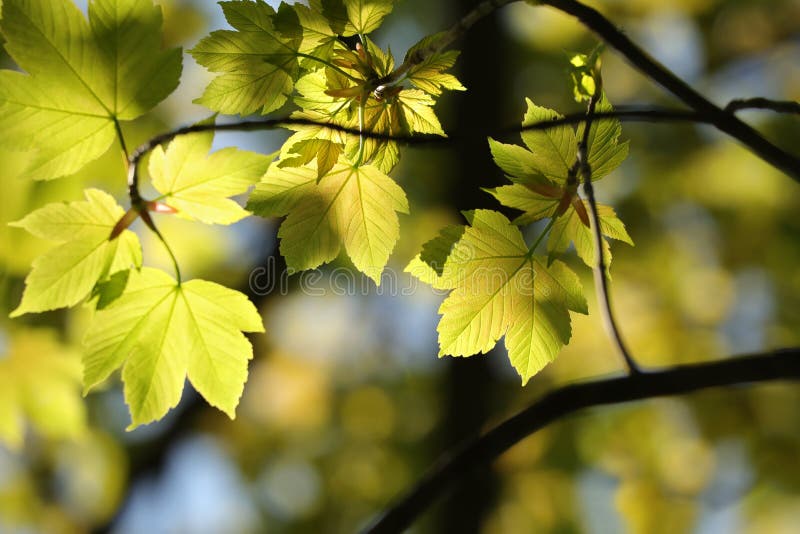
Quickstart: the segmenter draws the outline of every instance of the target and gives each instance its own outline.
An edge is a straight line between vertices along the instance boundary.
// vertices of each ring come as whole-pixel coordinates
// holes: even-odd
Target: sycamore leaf
[[[577,150],[577,140],[573,128],[567,124],[543,130],[526,130],[521,133],[523,141],[532,153],[538,171],[550,180],[562,182],[566,179],[569,169],[575,162]],[[528,107],[522,125],[527,125],[563,117],[555,111],[535,105],[530,99],[526,99]]]
[[[342,145],[328,139],[310,138],[294,142],[291,146],[291,150],[290,157],[281,160],[280,167],[296,167],[305,165],[316,159],[317,163],[317,175],[319,180],[330,171],[339,159],[343,149]]]
[[[555,213],[559,204],[558,199],[540,194],[521,184],[514,184],[485,190],[491,194],[503,205],[509,207],[523,211],[524,213],[513,220],[514,224],[520,225],[524,225],[532,223],[542,219],[552,217]]]
[[[548,181],[539,171],[539,161],[530,150],[520,146],[511,144],[505,144],[489,138],[490,151],[496,164],[504,171],[509,179],[516,183],[542,183]]]
[[[345,36],[370,33],[379,27],[383,20],[393,10],[393,0],[309,0],[311,8],[321,13],[329,22],[332,28],[337,34]]]
[[[408,213],[408,202],[402,188],[373,165],[362,165],[356,168],[342,158],[318,183],[317,172],[313,166],[290,168],[270,167],[262,181],[256,187],[247,205],[248,209],[263,217],[287,216],[277,235],[281,238],[280,250],[290,269],[298,271],[315,268],[336,258],[343,246],[356,267],[379,284],[383,270],[399,236],[399,223],[396,212]]]
[[[275,26],[274,18],[276,14],[273,8],[260,0],[256,2],[229,1],[220,3],[226,18],[235,30],[218,30],[201,40],[190,52],[197,62],[210,70],[222,74],[213,80],[196,102],[221,113],[247,115],[259,111],[266,114],[281,107],[293,90],[293,82],[299,74],[299,50],[302,43],[302,33],[288,36],[281,33]]]
[[[111,373],[121,366],[125,397],[130,409],[132,421],[128,429],[159,419],[179,402],[186,376],[197,391],[211,404],[233,418],[246,381],[248,361],[252,358],[252,346],[242,332],[264,332],[262,320],[254,306],[243,294],[208,281],[193,280],[179,284],[170,276],[156,269],[144,268],[140,271],[132,271],[125,292],[109,306],[97,312],[85,338],[86,352],[84,356],[84,392],[88,391],[108,378]]]
[[[591,228],[583,219],[582,213],[571,206],[563,215],[556,219],[547,242],[547,249],[551,260],[557,255],[563,253],[571,242],[574,243],[576,251],[585,264],[591,267],[596,265],[593,236]],[[597,208],[600,221],[600,228],[603,235],[633,245],[634,244],[623,223],[617,216],[612,207],[598,203]],[[610,265],[612,257],[607,241],[603,240],[603,257],[607,270]],[[580,201],[584,206],[583,213],[587,212],[589,208],[587,201]]]
[[[607,175],[619,166],[627,158],[629,146],[629,140],[619,144],[619,140],[622,130],[620,121],[616,119],[604,119],[593,122],[589,132],[588,145],[589,162],[592,173],[592,182]],[[604,94],[596,107],[596,112],[613,112],[613,107]],[[580,139],[583,135],[584,124],[578,126],[576,134]]]
[[[522,136],[527,148],[498,142],[490,138],[489,145],[495,162],[514,184],[487,190],[503,205],[524,211],[513,223],[520,225],[527,224],[546,218],[556,218],[547,241],[550,262],[566,250],[571,242],[575,244],[577,253],[590,267],[595,265],[592,236],[587,205],[578,195],[578,177],[569,180],[569,171],[576,157],[576,142],[584,134],[582,125],[576,131],[565,125],[542,131],[524,131]],[[619,120],[594,122],[589,134],[588,151],[593,180],[600,179],[619,165],[627,155],[629,143],[619,143],[621,128]],[[610,206],[598,205],[601,229],[604,235],[633,244],[623,225]],[[528,99],[528,109],[522,125],[559,118],[557,112],[536,106]],[[604,96],[596,108],[599,112],[613,109]],[[611,259],[609,244],[603,240],[607,266]]]
[[[243,193],[263,176],[270,163],[270,157],[229,147],[209,155],[213,140],[213,132],[203,132],[181,136],[171,142],[166,150],[159,146],[150,155],[149,168],[153,185],[162,195],[159,200],[176,209],[178,214],[191,219],[196,219],[208,224],[231,224],[249,215],[238,203],[228,197]]]
[[[131,231],[123,231],[116,239],[109,241],[111,232],[118,220],[124,215],[124,211],[109,194],[95,189],[87,189],[85,193],[86,201],[49,204],[31,213],[21,220],[10,224],[25,229],[37,237],[63,242],[33,261],[32,270],[25,280],[26,284],[21,303],[9,316],[13,317],[32,312],[40,312],[74,305],[87,297],[98,282],[117,272],[141,266],[141,249],[137,236]]]
[[[98,0],[88,3],[89,23],[70,0],[7,0],[3,2],[0,28],[6,40],[5,48],[24,73],[6,70],[0,71],[0,143],[16,149],[32,151],[26,174],[36,179],[51,179],[73,173],[101,155],[109,148],[116,136],[115,121],[135,119],[169,95],[177,86],[181,71],[181,49],[161,50],[161,9],[149,0]]]
[[[401,107],[401,111],[402,119],[408,130],[413,133],[432,134],[446,136],[432,107],[435,103],[432,97],[422,91],[414,89],[407,89],[400,92],[397,99]]]
[[[368,34],[375,30],[380,26],[384,18],[393,10],[393,0],[345,0],[344,2],[347,12],[349,23],[345,30],[354,34]]]
[[[437,286],[452,289],[438,311],[442,316],[438,327],[440,355],[464,356],[489,352],[503,335],[511,362],[525,383],[555,357],[562,346],[568,342],[571,334],[569,310],[586,314],[587,306],[578,277],[564,263],[556,262],[548,267],[544,259],[530,254],[520,231],[501,214],[487,209],[464,213],[470,223],[461,234],[449,227],[431,247],[437,251],[432,256],[440,258],[449,248]]]
[[[81,367],[78,355],[68,351],[58,344],[54,333],[43,330],[13,331],[7,345],[8,353],[0,353],[0,441],[15,450],[21,449],[24,439],[25,422],[30,422],[34,429],[46,437],[54,439],[78,437],[85,429],[86,421],[85,407],[80,395],[80,379]]]
[[[330,58],[334,48],[342,46],[327,20],[322,13],[317,10],[300,3],[287,4],[282,2],[272,20],[275,28],[281,37],[290,41],[300,40],[297,50],[301,67],[308,68],[319,68],[321,64],[319,59],[326,60]]]
[[[409,69],[406,78],[416,87],[432,95],[437,96],[441,94],[443,89],[450,90],[458,90],[462,91],[466,89],[458,80],[454,75],[443,72],[449,69],[454,65],[459,53],[458,51],[449,51],[441,53],[433,54],[429,56],[422,62]]]

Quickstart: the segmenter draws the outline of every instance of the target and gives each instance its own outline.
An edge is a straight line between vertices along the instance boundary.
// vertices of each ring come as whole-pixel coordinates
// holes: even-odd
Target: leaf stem
[[[122,130],[118,119],[114,118],[114,125],[116,133],[120,146],[122,153],[124,167],[127,173],[129,164],[129,156],[126,144]]]
[[[553,226],[558,216],[553,216],[549,221],[541,233],[537,238],[533,245],[530,247],[526,256],[530,258],[534,255],[535,251],[543,240],[545,236],[549,233]]]
[[[359,128],[359,147],[358,152],[354,166],[356,168],[360,166],[362,162],[363,158],[364,150],[364,116],[366,93],[364,93],[359,104],[358,110]]]
[[[151,217],[149,212],[145,210],[140,212],[141,218],[152,232],[157,236],[164,246],[172,262],[177,282],[180,287],[182,280],[180,268],[176,257],[172,249],[167,241],[157,227]]]

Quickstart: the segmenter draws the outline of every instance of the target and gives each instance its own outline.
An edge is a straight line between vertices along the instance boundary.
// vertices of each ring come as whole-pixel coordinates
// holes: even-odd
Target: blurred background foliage
[[[125,201],[121,158],[116,149],[75,176],[43,184],[18,180],[23,155],[0,151],[0,293],[5,311],[0,319],[0,532],[209,532],[351,532],[413,482],[443,450],[510,415],[554,386],[621,370],[595,314],[574,317],[573,340],[554,363],[522,389],[502,350],[468,359],[436,359],[436,310],[442,297],[412,283],[401,269],[442,225],[461,221],[457,210],[499,206],[478,188],[501,184],[501,172],[492,165],[483,133],[520,122],[526,97],[562,111],[577,111],[565,66],[568,52],[589,50],[596,42],[577,22],[553,10],[518,3],[479,23],[460,44],[459,77],[470,91],[443,97],[437,111],[456,141],[445,148],[406,148],[393,176],[409,193],[413,213],[401,221],[402,237],[389,266],[394,277],[379,290],[357,277],[355,291],[343,292],[335,270],[327,268],[301,292],[297,275],[264,296],[249,285],[251,271],[260,267],[276,277],[282,265],[276,251],[276,221],[247,220],[222,230],[160,216],[159,223],[189,276],[200,276],[247,291],[262,310],[268,335],[253,338],[257,353],[235,422],[201,402],[188,384],[181,404],[162,421],[126,434],[128,414],[116,379],[102,391],[80,399],[80,343],[88,315],[81,309],[6,319],[19,300],[30,261],[50,245],[6,224],[51,201],[78,199],[84,186],[101,186]],[[800,389],[792,383],[728,389],[589,411],[549,427],[512,448],[489,471],[472,475],[417,523],[413,532],[790,533],[800,529]],[[798,185],[706,126],[626,124],[623,135],[632,141],[627,163],[596,187],[600,200],[614,204],[637,246],[615,245],[613,296],[624,333],[641,364],[652,367],[705,360],[800,343],[800,193]],[[650,52],[720,105],[735,97],[800,98],[800,0],[600,0],[592,2]],[[400,56],[417,38],[450,26],[478,0],[401,0],[374,39]],[[209,112],[192,104],[210,77],[185,54],[182,85],[155,113],[124,128],[130,147],[163,130],[204,118]],[[226,26],[217,5],[201,0],[163,0],[167,45],[191,46],[208,31]],[[603,61],[607,94],[615,104],[677,104],[610,50]],[[752,111],[744,116],[773,140],[797,154],[800,120]],[[272,153],[286,133],[218,135],[215,144]],[[147,264],[170,268],[162,247],[140,226]],[[591,273],[571,258],[591,296]],[[0,57],[3,68],[14,68],[7,56]]]

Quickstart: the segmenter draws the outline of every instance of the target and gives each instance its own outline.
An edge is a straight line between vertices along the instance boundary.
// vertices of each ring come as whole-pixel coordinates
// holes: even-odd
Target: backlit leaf
[[[341,160],[318,183],[316,169],[311,166],[283,169],[277,166],[270,168],[261,183],[257,184],[247,208],[264,217],[288,215],[277,233],[281,239],[280,250],[285,257],[288,267],[296,271],[315,268],[336,258],[343,246],[356,267],[379,284],[382,271],[399,236],[399,223],[396,212],[408,213],[408,203],[404,192],[393,180],[372,165],[353,166],[345,160]]]
[[[153,268],[144,268],[140,271],[132,271],[124,294],[107,307],[97,312],[85,338],[86,352],[84,356],[84,390],[88,391],[108,378],[113,371],[121,366],[126,401],[130,408],[132,421],[129,429],[159,419],[180,400],[186,377],[207,401],[233,418],[247,375],[248,362],[252,357],[252,346],[242,332],[263,332],[262,320],[252,303],[242,294],[214,283],[202,280],[193,280],[179,284],[167,274]]]
[[[166,150],[158,146],[150,155],[149,169],[154,187],[163,195],[158,199],[176,209],[179,215],[199,220],[209,224],[230,224],[245,217],[249,214],[230,197],[244,192],[261,178],[268,168],[270,160],[267,156],[230,147],[209,154],[213,140],[213,132],[203,132],[180,136],[171,142]]]
[[[465,213],[470,223],[460,236],[450,226],[439,238],[440,244],[428,244],[435,250],[451,250],[444,261],[439,287],[449,286],[452,290],[439,309],[442,316],[438,327],[440,355],[467,356],[491,350],[503,335],[510,359],[525,383],[555,357],[562,346],[568,342],[571,334],[569,310],[586,313],[587,307],[578,278],[567,266],[557,261],[548,267],[544,259],[530,254],[520,231],[501,214],[486,209]]]
[[[62,243],[34,260],[31,273],[25,279],[26,285],[20,305],[11,313],[11,317],[33,312],[40,312],[74,305],[87,297],[98,282],[117,272],[141,266],[141,249],[137,236],[131,231],[123,231],[116,239],[109,241],[111,232],[118,220],[124,215],[124,211],[109,194],[95,189],[86,189],[86,201],[49,204],[31,213],[21,220],[10,224],[24,229],[38,237]]]
[[[0,71],[0,143],[16,149],[32,151],[26,174],[36,179],[51,179],[73,173],[104,153],[114,141],[116,134],[115,121],[136,119],[176,89],[181,71],[181,49],[161,50],[161,9],[149,0],[97,0],[89,3],[89,22],[69,0],[8,0],[3,2],[0,28],[7,41],[5,47],[20,68],[28,74],[6,70]]]

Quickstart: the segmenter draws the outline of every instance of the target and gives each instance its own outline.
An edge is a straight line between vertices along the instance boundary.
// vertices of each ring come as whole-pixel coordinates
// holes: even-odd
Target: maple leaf
[[[0,355],[0,440],[15,450],[23,446],[25,422],[30,422],[31,426],[44,436],[55,439],[77,437],[85,430],[86,420],[85,407],[80,396],[80,361],[78,355],[66,349],[57,342],[55,333],[45,330],[25,330],[12,330],[7,345],[8,353]]]
[[[229,147],[210,154],[214,132],[201,132],[181,136],[171,142],[165,151],[161,146],[155,148],[150,156],[149,167],[153,185],[163,195],[157,199],[177,210],[177,214],[192,219],[196,219],[209,224],[230,224],[250,215],[241,206],[228,197],[243,193],[263,176],[270,164],[270,157]]]
[[[546,218],[555,218],[547,243],[550,260],[567,249],[570,243],[574,243],[578,254],[588,266],[596,264],[587,202],[580,198],[578,191],[579,182],[576,175],[569,176],[577,153],[576,140],[584,134],[582,126],[577,132],[565,125],[541,131],[525,131],[521,134],[527,147],[501,143],[489,138],[490,149],[495,162],[514,184],[486,190],[503,205],[524,211],[513,223],[520,225],[527,224]],[[627,155],[628,143],[619,143],[621,127],[618,121],[599,121],[590,129],[587,146],[593,181],[602,178],[619,165]],[[597,204],[601,231],[604,235],[634,245],[624,225],[610,206]],[[523,125],[561,118],[556,112],[535,105],[528,99],[528,108]],[[598,104],[598,111],[611,110],[610,103],[604,98]],[[610,248],[604,239],[603,246],[607,266],[611,260]]]
[[[186,378],[207,401],[233,418],[247,378],[247,365],[252,356],[252,347],[242,332],[264,332],[262,320],[252,303],[241,293],[204,280],[193,280],[179,284],[170,276],[156,269],[142,267],[141,271],[132,271],[124,293],[107,307],[97,312],[85,337],[84,373],[83,380],[85,393],[106,379],[121,365],[125,397],[130,409],[132,421],[129,430],[160,418],[180,400]]]
[[[181,49],[161,50],[161,9],[149,0],[98,0],[88,3],[89,23],[76,6],[67,0],[5,0],[2,5],[0,28],[6,40],[5,48],[20,68],[28,73],[0,70],[0,142],[15,149],[33,151],[25,174],[36,179],[51,179],[73,173],[104,153],[115,139],[118,121],[135,119],[149,110],[173,91],[178,83],[181,71]]]
[[[309,4],[314,9],[322,14],[329,22],[334,31],[340,35],[347,36],[370,33],[379,27],[383,20],[393,10],[393,0],[310,0]]]
[[[414,86],[434,96],[440,95],[444,89],[451,90],[467,90],[452,74],[444,72],[453,66],[460,53],[454,50],[434,53],[425,53],[437,45],[443,34],[435,34],[425,37],[407,51],[404,61],[410,61],[415,58],[415,54],[421,54],[424,59],[419,62],[413,61],[413,65],[408,71],[405,76]]]
[[[137,236],[132,232],[125,229],[116,239],[108,240],[112,230],[125,212],[111,196],[100,190],[88,189],[84,191],[86,201],[49,204],[29,214],[21,220],[9,225],[23,228],[38,237],[62,243],[34,260],[30,274],[25,279],[26,284],[21,303],[9,316],[13,317],[32,312],[40,312],[74,305],[87,297],[98,282],[119,271],[141,266],[141,249]]]
[[[281,107],[293,90],[293,81],[299,74],[299,49],[302,43],[302,34],[284,35],[275,27],[275,10],[263,1],[254,2],[228,1],[220,3],[226,19],[235,30],[219,30],[202,39],[190,52],[198,63],[213,72],[222,73],[209,83],[202,96],[194,101],[220,113],[248,115],[258,111],[266,114]]]
[[[356,167],[341,158],[330,172],[317,181],[317,170],[312,166],[289,168],[271,167],[251,195],[247,208],[261,217],[286,217],[279,230],[280,250],[291,270],[313,269],[336,258],[343,246],[356,267],[380,285],[381,275],[399,235],[399,223],[396,212],[408,213],[408,201],[401,187],[374,166],[366,165]]]
[[[452,290],[439,309],[442,316],[438,326],[440,355],[465,356],[489,352],[503,335],[510,361],[520,375],[524,384],[556,356],[561,347],[568,342],[571,334],[569,310],[587,314],[587,306],[578,277],[565,265],[557,260],[547,267],[545,259],[531,254],[519,229],[500,213],[489,210],[465,212],[470,226],[447,228],[423,249],[423,254],[410,263],[406,270],[424,281],[429,279],[435,288]]]

